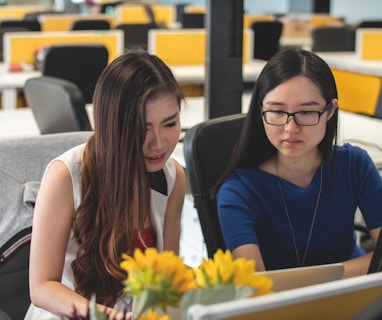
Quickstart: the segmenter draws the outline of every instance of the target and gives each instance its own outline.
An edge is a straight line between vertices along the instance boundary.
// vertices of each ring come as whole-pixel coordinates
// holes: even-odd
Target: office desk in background
[[[0,88],[2,103],[2,109],[6,110],[7,109],[12,109],[16,108],[17,102],[17,96],[18,90],[21,90],[24,86],[25,82],[30,78],[37,77],[41,75],[41,71],[33,71],[11,72],[8,71],[3,63],[0,63]]]
[[[382,84],[382,60],[361,60],[356,52],[328,52],[322,53],[318,52],[317,54],[326,61],[332,70],[336,81],[339,99],[339,105],[341,109],[352,112],[361,113],[382,118],[382,96],[381,92]]]
[[[2,94],[2,107],[4,110],[16,108],[17,100],[17,91],[23,88],[26,81],[30,78],[41,76],[41,71],[33,71],[11,72],[6,69],[4,64],[0,63],[0,90]],[[181,85],[186,84],[191,84],[204,85],[206,77],[206,69],[204,65],[189,65],[185,66],[170,66],[177,80]],[[259,75],[266,62],[267,61],[255,59],[251,61],[243,66],[243,82],[254,82]]]

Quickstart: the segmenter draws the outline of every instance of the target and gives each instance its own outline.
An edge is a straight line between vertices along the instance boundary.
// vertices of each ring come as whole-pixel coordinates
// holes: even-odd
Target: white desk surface
[[[206,69],[205,65],[186,65],[184,66],[170,66],[170,68],[173,72],[178,82],[182,84],[183,83],[204,84],[206,77]],[[265,65],[267,61],[258,59],[252,59],[247,63],[243,65],[243,80],[246,82],[254,82],[258,77],[261,71]]]
[[[2,103],[3,109],[15,109],[16,105],[17,89],[23,88],[26,81],[31,78],[41,76],[41,71],[11,72],[7,71],[4,64],[0,62],[0,90],[3,94],[2,99]],[[204,65],[190,65],[186,66],[170,66],[178,82],[182,84],[204,84],[206,77],[206,69]],[[254,82],[258,77],[262,69],[267,61],[254,59],[243,66],[243,79],[247,82]]]
[[[11,88],[22,88],[28,79],[34,77],[41,76],[41,71],[8,72],[5,68],[4,63],[0,63],[0,90]],[[171,70],[174,72],[175,76],[180,83],[196,83],[200,84],[204,83],[206,75],[205,65],[187,65],[185,66],[170,66]],[[252,81],[256,80],[259,74],[266,63],[266,61],[257,59],[253,59],[243,66],[243,78],[247,81]]]
[[[355,52],[321,52],[316,53],[327,62],[330,67],[346,71],[382,77],[382,60],[361,60]]]

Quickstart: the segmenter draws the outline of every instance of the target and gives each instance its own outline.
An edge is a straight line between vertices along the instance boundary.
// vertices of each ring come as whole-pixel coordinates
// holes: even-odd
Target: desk
[[[381,93],[382,83],[382,60],[360,60],[355,52],[329,52],[327,53],[318,53],[318,55],[324,59],[332,69],[334,76],[336,80],[339,99],[339,105],[341,109],[357,113],[361,113],[377,117],[382,118],[382,97]]]
[[[360,60],[355,52],[322,52],[316,53],[327,62],[331,68],[362,74],[371,75],[382,77],[382,60]]]
[[[37,77],[41,75],[40,71],[17,72],[9,72],[5,67],[4,63],[0,63],[0,90],[2,94],[2,109],[15,109],[17,102],[17,90],[22,89],[26,81],[30,78]]]
[[[179,65],[175,66],[170,66],[177,80],[181,84],[204,84],[206,77],[206,67],[203,65]],[[265,65],[266,61],[258,59],[253,59],[247,63],[243,65],[243,82],[252,82],[256,81],[261,71]]]
[[[298,48],[307,50],[311,50],[312,44],[312,39],[309,35],[309,37],[295,37],[281,36],[280,41],[280,47],[284,49],[285,48]]]
[[[23,88],[26,81],[30,78],[41,76],[41,71],[10,72],[6,69],[4,63],[0,63],[0,90],[2,93],[2,105],[3,109],[14,109],[16,106],[17,94],[17,90]],[[188,66],[170,66],[177,80],[181,84],[196,84],[203,85],[206,78],[206,69],[204,65],[190,65]],[[259,75],[266,62],[266,61],[256,59],[251,61],[243,66],[243,78],[245,82],[254,82]]]

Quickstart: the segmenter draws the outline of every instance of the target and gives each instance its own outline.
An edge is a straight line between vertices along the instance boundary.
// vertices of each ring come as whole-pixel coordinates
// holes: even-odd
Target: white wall
[[[331,14],[345,18],[346,22],[353,23],[357,23],[362,20],[382,19],[382,0],[331,0]],[[312,8],[312,4],[313,0],[244,0],[244,8],[245,12],[253,14],[274,13],[284,13],[309,12],[309,8]],[[158,0],[158,2],[165,4],[172,4],[183,3],[208,6],[208,0]],[[0,3],[4,1],[9,4],[36,4],[49,2],[54,0],[0,0]],[[140,0],[143,2],[153,2],[150,0]],[[125,0],[129,2],[133,0]]]
[[[380,0],[331,0],[331,6],[330,10],[333,15],[344,17],[348,23],[357,23],[363,20],[382,20],[382,1]]]

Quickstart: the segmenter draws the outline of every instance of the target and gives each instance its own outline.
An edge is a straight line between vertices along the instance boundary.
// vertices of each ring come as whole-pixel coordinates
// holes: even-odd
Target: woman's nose
[[[297,130],[300,126],[297,124],[293,115],[289,115],[286,123],[284,127],[286,128],[284,129],[290,129],[288,130],[292,129],[292,130],[297,128]]]
[[[151,148],[153,148],[160,149],[163,145],[163,139],[162,135],[158,132],[154,133],[153,133],[149,144]]]

